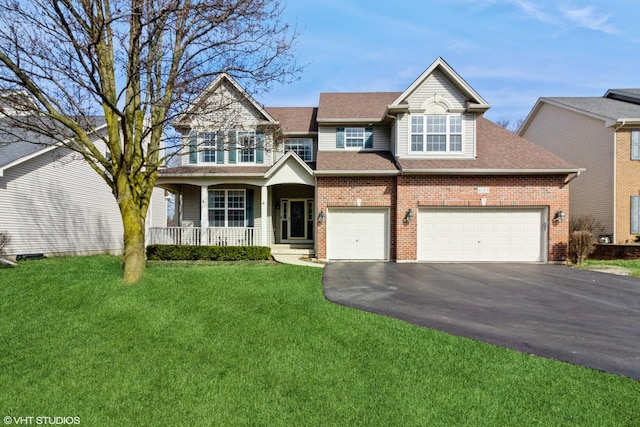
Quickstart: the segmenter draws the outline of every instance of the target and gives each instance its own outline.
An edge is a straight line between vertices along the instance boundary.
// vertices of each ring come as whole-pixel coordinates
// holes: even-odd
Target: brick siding
[[[317,210],[326,212],[326,208],[356,206],[358,198],[362,207],[390,207],[390,258],[402,261],[414,261],[417,257],[417,212],[419,207],[462,206],[483,206],[481,199],[485,199],[484,206],[490,207],[505,207],[532,206],[549,208],[548,259],[552,262],[565,261],[568,242],[568,221],[558,223],[551,220],[558,210],[563,210],[569,219],[569,193],[568,186],[564,184],[565,176],[437,176],[428,175],[413,176],[408,175],[393,177],[319,177],[317,187]],[[317,258],[326,258],[326,224],[318,224],[317,243]],[[402,223],[408,208],[414,212],[414,220],[407,224]],[[488,194],[478,194],[478,186],[488,189]]]
[[[615,243],[627,243],[635,241],[635,235],[631,233],[631,196],[640,195],[640,161],[636,160],[631,160],[631,130],[623,130],[616,133],[616,178],[615,205]]]

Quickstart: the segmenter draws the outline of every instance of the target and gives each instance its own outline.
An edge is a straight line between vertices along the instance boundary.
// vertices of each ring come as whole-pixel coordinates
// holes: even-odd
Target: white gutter
[[[400,175],[400,170],[379,170],[375,171],[367,170],[324,170],[318,171],[316,170],[314,174],[316,176],[395,176]]]
[[[455,174],[464,175],[542,175],[565,174],[579,173],[584,171],[585,169],[582,168],[578,169],[402,169],[402,175],[420,174],[431,175],[451,175]]]

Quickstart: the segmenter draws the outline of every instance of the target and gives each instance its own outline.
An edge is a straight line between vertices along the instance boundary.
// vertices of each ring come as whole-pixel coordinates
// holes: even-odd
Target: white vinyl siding
[[[427,78],[421,86],[417,88],[413,94],[408,98],[408,102],[411,109],[418,109],[423,108],[425,102],[436,94],[443,96],[454,109],[465,109],[466,100],[462,94],[457,89],[440,71],[436,71]]]
[[[34,253],[61,254],[120,253],[123,248],[123,230],[121,216],[115,199],[106,183],[79,156],[64,149],[59,148],[5,170],[4,176],[0,178],[0,230],[8,232],[13,240],[6,249],[10,255]]]
[[[533,120],[521,136],[561,157],[577,167],[586,169],[579,177],[570,183],[570,216],[590,215],[598,219],[604,227],[604,234],[613,234],[614,230],[614,130],[606,127],[604,121],[593,118],[549,104],[543,103]]]

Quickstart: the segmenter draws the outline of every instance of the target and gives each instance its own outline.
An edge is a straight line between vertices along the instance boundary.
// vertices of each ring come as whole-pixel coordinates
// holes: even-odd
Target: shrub
[[[5,231],[0,231],[0,257],[4,256],[6,255],[5,248],[11,241],[11,239],[9,233]]]
[[[592,253],[595,247],[596,240],[594,235],[590,232],[585,230],[578,230],[570,233],[569,242],[569,256],[572,262],[579,265],[581,265],[585,258]]]
[[[271,256],[271,248],[262,246],[201,246],[179,245],[151,245],[147,247],[147,258],[150,260],[196,260],[219,261],[263,260],[268,260]]]
[[[578,217],[571,217],[569,224],[569,232],[580,231],[587,231],[596,237],[604,232],[604,228],[599,220],[590,215],[585,215]]]

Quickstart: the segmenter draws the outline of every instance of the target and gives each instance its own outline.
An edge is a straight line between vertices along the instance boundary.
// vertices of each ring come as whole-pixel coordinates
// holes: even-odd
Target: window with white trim
[[[199,134],[201,150],[200,157],[200,163],[216,163],[217,134],[214,132],[204,132]]]
[[[256,156],[255,132],[237,132],[238,156],[238,163],[255,163],[256,159],[255,154]]]
[[[365,148],[365,128],[345,128],[345,146],[348,148]]]
[[[640,196],[631,196],[631,213],[630,230],[631,234],[640,234]]]
[[[244,227],[246,215],[246,194],[245,190],[209,190],[209,226],[214,227]]]
[[[640,160],[640,130],[632,130],[631,133],[631,159],[634,160]]]
[[[411,115],[411,139],[410,148],[411,152],[462,152],[462,115]]]
[[[310,138],[291,138],[286,140],[284,146],[284,152],[294,151],[303,161],[308,162],[313,162],[313,140]]]

